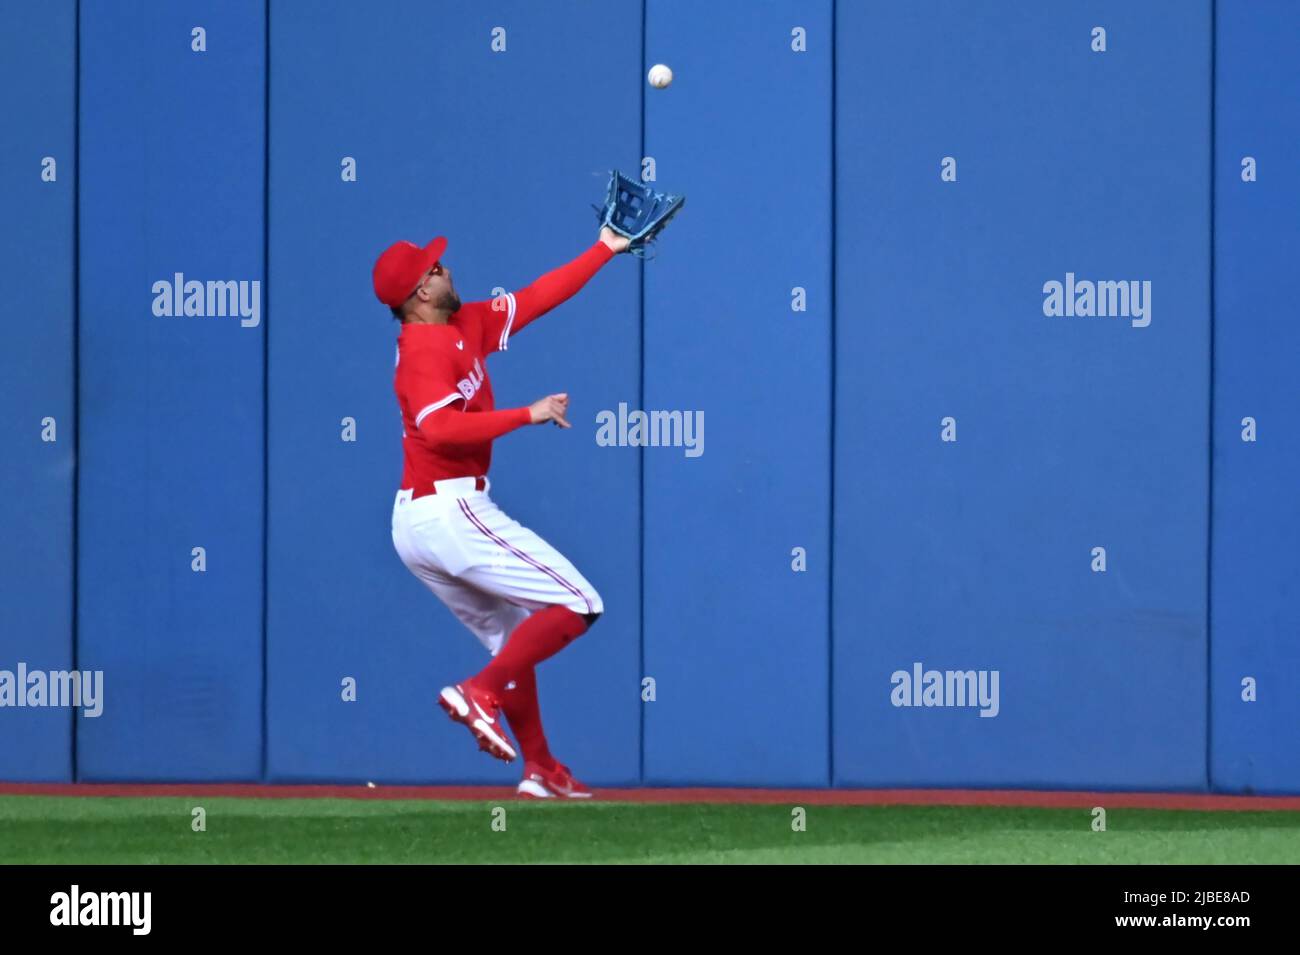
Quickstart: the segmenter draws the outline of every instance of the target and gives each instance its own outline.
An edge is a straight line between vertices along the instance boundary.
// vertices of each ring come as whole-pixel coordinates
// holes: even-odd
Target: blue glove
[[[652,191],[649,187],[614,170],[611,175],[604,207],[595,207],[601,226],[607,226],[620,235],[629,239],[628,252],[644,258],[647,250],[670,220],[684,204],[686,197]]]

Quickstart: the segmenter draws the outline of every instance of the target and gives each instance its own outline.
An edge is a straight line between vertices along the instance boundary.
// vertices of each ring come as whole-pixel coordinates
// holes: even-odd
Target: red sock
[[[530,668],[513,680],[513,689],[508,683],[500,698],[502,708],[521,748],[525,761],[538,763],[548,770],[554,768],[554,760],[549,750],[542,725],[537,691],[535,670]]]
[[[500,699],[507,683],[512,680],[518,682],[522,674],[556,653],[587,630],[588,625],[584,618],[563,606],[555,605],[533,613],[517,626],[497,655],[473,680],[476,685],[493,693]]]

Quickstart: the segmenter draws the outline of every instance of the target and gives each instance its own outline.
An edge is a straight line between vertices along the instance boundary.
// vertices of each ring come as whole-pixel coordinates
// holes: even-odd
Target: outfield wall
[[[1282,0],[971,4],[945,0],[830,2],[386,3],[387,16],[345,2],[60,2],[4,8],[5,148],[0,173],[11,253],[1,258],[10,341],[3,362],[0,671],[26,669],[102,671],[102,714],[0,705],[0,780],[503,783],[516,771],[482,758],[431,704],[436,688],[481,666],[481,647],[397,560],[387,526],[402,460],[391,378],[394,327],[370,290],[370,265],[390,241],[448,235],[457,288],[466,301],[521,286],[588,247],[608,170],[652,168],[657,186],[689,196],[652,262],[617,257],[573,300],[525,331],[490,366],[499,407],[570,391],[573,430],[527,429],[497,443],[492,496],[569,556],[603,594],[607,612],[594,630],[539,672],[553,749],[594,784],[1122,789],[1300,793],[1297,395],[1285,362],[1298,351],[1286,275],[1300,220],[1300,187],[1286,171],[1296,134],[1298,7]],[[597,416],[673,410],[701,427],[669,447],[603,446]],[[676,73],[667,91],[648,88],[644,71],[662,61]]]

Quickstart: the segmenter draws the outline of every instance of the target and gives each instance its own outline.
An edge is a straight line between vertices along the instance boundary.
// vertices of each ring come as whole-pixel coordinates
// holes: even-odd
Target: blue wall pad
[[[840,4],[837,37],[836,301],[837,305],[834,610],[834,770],[839,785],[1194,789],[1205,787],[1209,296],[1210,3],[960,5],[930,2]]]
[[[81,13],[80,347],[79,590],[79,663],[105,672],[104,714],[78,724],[79,775],[88,780],[206,780],[259,778],[262,758],[263,364],[266,317],[263,313],[265,5],[247,0],[185,4],[154,1],[135,4],[84,2]]]

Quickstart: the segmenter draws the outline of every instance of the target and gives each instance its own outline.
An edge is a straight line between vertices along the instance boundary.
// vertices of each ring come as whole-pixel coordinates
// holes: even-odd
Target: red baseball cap
[[[375,263],[372,275],[375,294],[380,301],[391,308],[395,308],[403,304],[416,289],[425,273],[441,258],[447,246],[447,238],[439,236],[422,248],[408,241],[399,241],[388,247]]]

